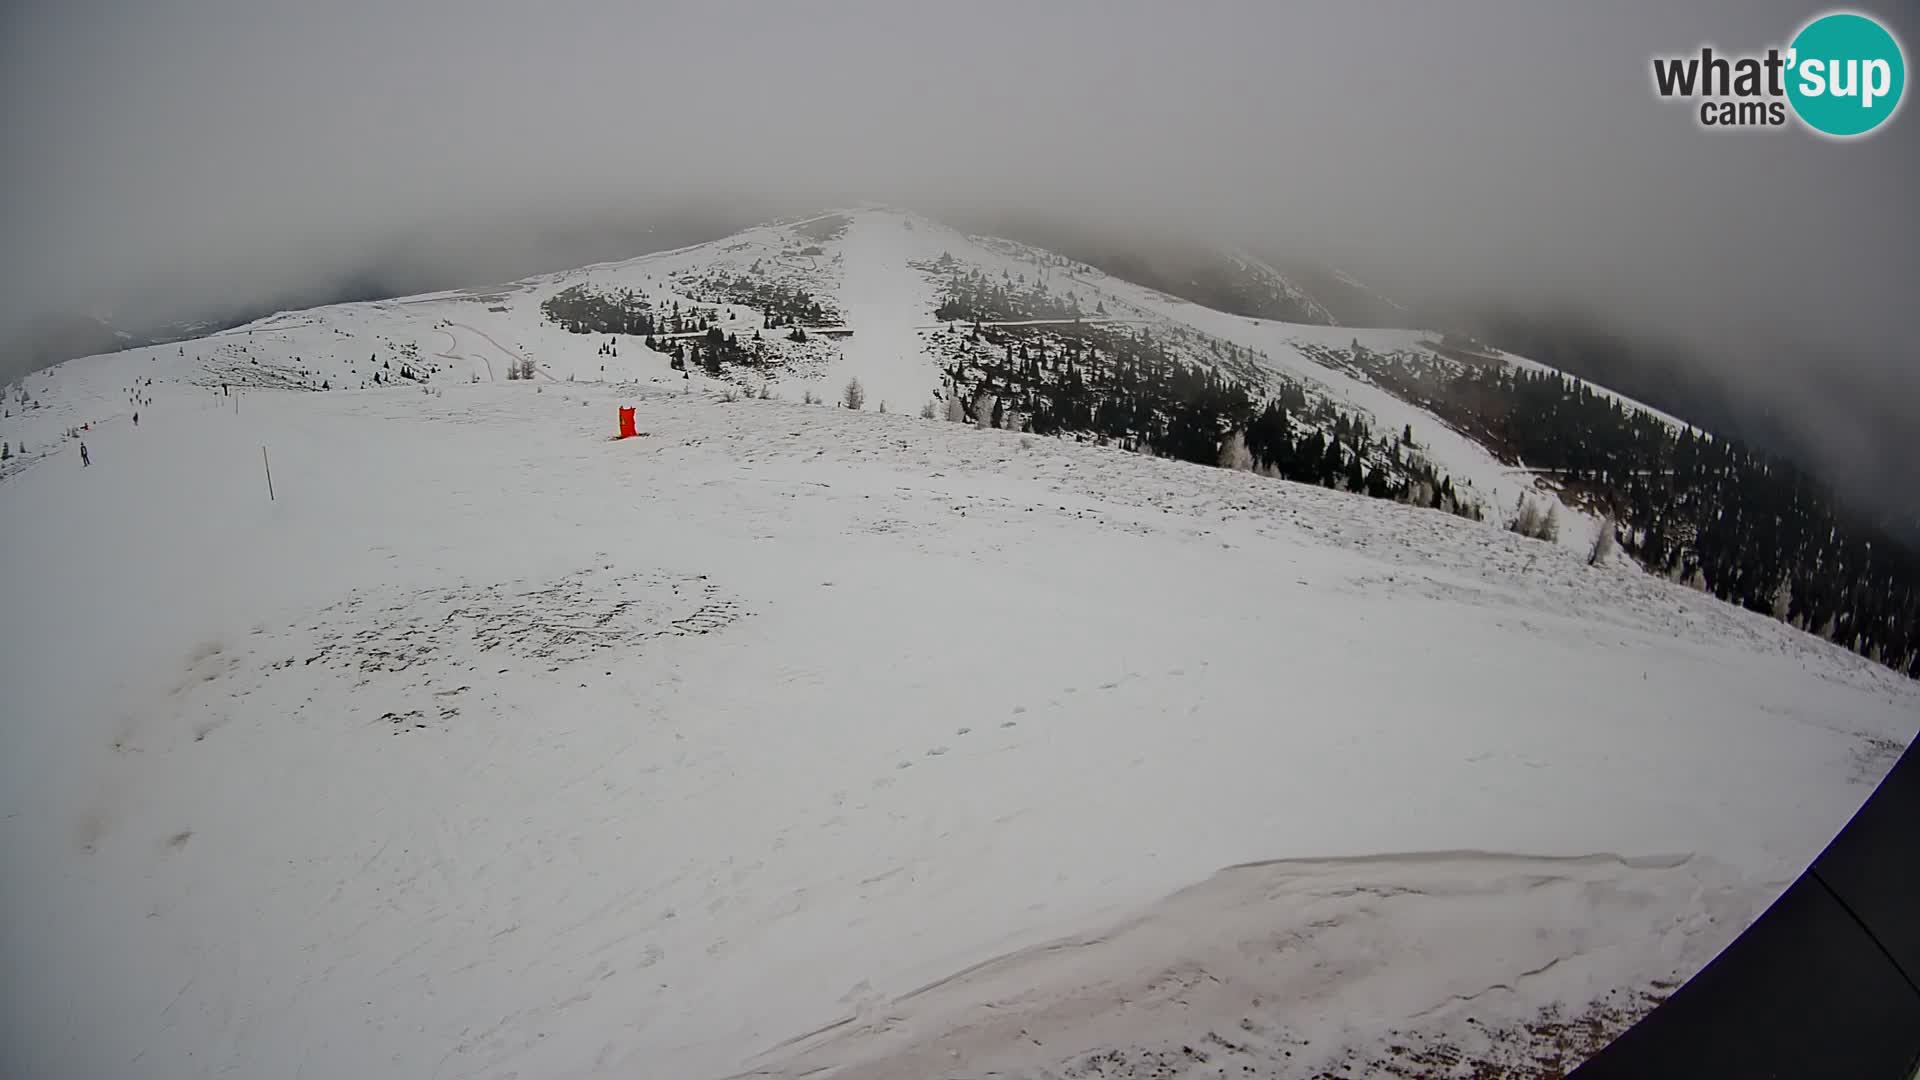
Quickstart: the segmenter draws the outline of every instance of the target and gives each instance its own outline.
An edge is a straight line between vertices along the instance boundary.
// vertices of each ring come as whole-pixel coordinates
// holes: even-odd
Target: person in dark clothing
[[[90,466],[90,455],[87,446],[82,442],[79,447],[80,456],[84,467]]]
[[[132,421],[134,426],[137,427],[139,422],[139,415],[136,411],[132,416]]]

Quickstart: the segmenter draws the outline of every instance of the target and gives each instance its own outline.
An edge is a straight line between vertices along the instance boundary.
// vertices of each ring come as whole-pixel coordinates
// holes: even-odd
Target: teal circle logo
[[[1866,134],[1881,125],[1896,112],[1904,90],[1904,60],[1901,48],[1891,33],[1873,19],[1853,12],[1827,14],[1804,26],[1790,44],[1787,96],[1801,121],[1822,134],[1843,138]]]

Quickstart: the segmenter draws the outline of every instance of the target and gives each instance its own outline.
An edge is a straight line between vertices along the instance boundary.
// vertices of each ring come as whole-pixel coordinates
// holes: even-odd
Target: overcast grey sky
[[[691,198],[766,199],[790,206],[872,197],[934,209],[1060,210],[1192,229],[1325,258],[1414,294],[1573,295],[1691,335],[1796,347],[1754,362],[1771,387],[1871,381],[1905,407],[1920,402],[1909,316],[1920,275],[1920,114],[1910,107],[1874,138],[1834,144],[1796,129],[1717,135],[1697,130],[1689,107],[1652,96],[1648,58],[1709,43],[1734,51],[1780,44],[1820,6],[1760,0],[1701,3],[1325,3],[998,0],[773,2],[135,0],[17,0],[0,8],[0,325],[45,307],[126,310],[233,303],[300,290],[387,258],[425,260],[488,275],[532,227],[630,219]],[[1914,49],[1920,26],[1913,7],[1869,7]]]

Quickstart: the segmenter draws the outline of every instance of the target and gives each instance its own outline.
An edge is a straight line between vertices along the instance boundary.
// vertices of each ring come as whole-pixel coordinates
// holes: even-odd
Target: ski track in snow
[[[939,371],[924,359],[917,330],[930,319],[936,303],[931,289],[916,272],[905,269],[908,261],[936,257],[940,249],[936,240],[929,251],[902,219],[882,217],[855,219],[838,246],[847,255],[842,292],[848,321],[855,333],[843,343],[842,360],[832,375],[837,381],[826,396],[835,401],[846,378],[859,378],[868,397],[868,408],[877,410],[884,400],[893,411],[916,412],[938,382]]]
[[[1920,690],[1891,672],[1779,623],[1625,568],[1588,568],[1579,553],[1430,511],[1063,441],[772,401],[720,402],[695,387],[521,382],[329,394],[249,393],[243,407],[163,378],[200,369],[161,352],[81,360],[33,380],[48,424],[97,419],[87,471],[64,449],[0,484],[0,674],[8,718],[0,751],[0,964],[6,971],[0,1075],[189,1077],[231,1072],[321,1076],[1144,1075],[1213,1034],[1209,1064],[1289,1077],[1393,1038],[1464,1039],[1468,1027],[1690,974],[1820,850],[1912,737]],[[851,339],[829,374],[910,415],[933,374],[910,350],[932,300],[920,277],[884,268],[956,246],[952,234],[857,216],[837,247]],[[468,299],[439,299],[347,308],[271,319],[198,346],[297,341],[363,361],[383,334],[472,367],[510,342],[559,376],[592,370],[596,337],[534,333]],[[122,387],[159,372],[139,430],[110,419]],[[680,251],[615,266],[640,288],[698,255]],[[567,279],[476,295],[518,313]],[[645,439],[609,441],[619,404],[636,404]],[[428,336],[442,300],[474,314]],[[277,500],[266,500],[261,446],[270,446]],[[742,239],[747,262],[787,234]]]

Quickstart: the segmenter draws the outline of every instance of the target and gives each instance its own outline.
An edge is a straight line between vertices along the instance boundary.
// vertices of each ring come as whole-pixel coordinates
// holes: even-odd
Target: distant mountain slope
[[[1485,340],[1578,377],[1618,389],[1721,436],[1735,439],[1818,472],[1853,501],[1859,517],[1911,547],[1920,548],[1920,500],[1899,495],[1920,490],[1920,459],[1903,443],[1890,446],[1848,435],[1835,439],[1808,433],[1831,429],[1817,414],[1790,415],[1779,406],[1780,395],[1760,393],[1760,383],[1783,368],[1776,360],[1785,354],[1820,355],[1825,349],[1820,341],[1786,341],[1744,357],[1739,365],[1710,363],[1700,350],[1654,335],[1621,332],[1601,313],[1554,308],[1483,305],[1463,313],[1459,321]],[[1806,376],[1820,392],[1800,397],[1825,403],[1828,416],[1841,417],[1865,431],[1898,431],[1911,414],[1911,396],[1871,380],[1831,378],[1817,374]],[[1824,456],[1833,441],[1847,446],[1848,468],[1839,468]]]
[[[1417,311],[1380,292],[1370,285],[1339,269],[1299,260],[1290,261],[1271,259],[1287,279],[1313,298],[1330,314],[1338,325],[1379,328],[1419,328],[1431,325]]]
[[[299,285],[265,290],[250,299],[223,299],[199,305],[188,319],[169,314],[81,311],[39,318],[0,339],[0,382],[63,361],[116,350],[191,339],[249,323],[281,311],[377,301],[448,288],[478,280],[570,268],[585,262],[675,248],[729,234],[767,216],[742,205],[704,200],[700,203],[603,220],[497,221],[426,224],[397,234],[362,251],[358,263],[331,275],[316,267]]]
[[[1181,233],[1149,227],[1088,226],[1016,216],[1005,220],[984,219],[981,228],[1088,265],[1117,278],[1220,311],[1266,319],[1324,325],[1384,326],[1398,323],[1345,317],[1321,296],[1322,289],[1303,287],[1303,268],[1276,269],[1277,264],[1249,251],[1211,245]],[[1320,271],[1315,279],[1350,315],[1365,316],[1369,306],[1355,301],[1358,295],[1384,301],[1361,284],[1338,272]]]

